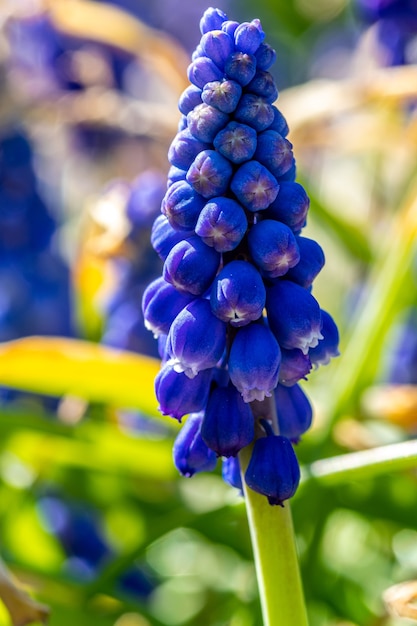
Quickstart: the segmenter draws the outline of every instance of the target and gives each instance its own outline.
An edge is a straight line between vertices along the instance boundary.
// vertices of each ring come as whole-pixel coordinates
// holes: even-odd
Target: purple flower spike
[[[231,79],[244,87],[253,79],[256,73],[256,59],[252,54],[248,54],[241,52],[233,52],[225,62],[224,70],[228,78]]]
[[[163,276],[165,280],[175,286],[178,290],[187,292],[196,295],[201,295],[205,293],[210,286],[217,272],[220,262],[220,254],[211,247],[207,246],[198,236],[191,236],[189,239],[181,241],[174,246],[169,253],[165,261],[163,269]]]
[[[255,224],[250,231],[248,235],[248,240],[249,250],[253,260],[264,276],[268,278],[276,278],[284,275],[291,268],[297,265],[300,259],[300,254],[296,239],[290,228],[283,223],[272,220],[262,220]]]
[[[187,174],[187,181],[191,184],[195,191],[205,198],[209,198],[222,195],[226,192],[233,172],[232,165],[227,159],[217,152],[213,150],[202,150],[198,155],[190,167]]]
[[[309,351],[309,355],[314,366],[322,365],[326,365],[330,362],[331,358],[339,356],[340,353],[338,348],[339,342],[339,336],[338,329],[332,317],[326,311],[322,310],[321,312],[322,320],[322,331],[323,339],[319,341],[318,345]]]
[[[188,129],[193,136],[198,140],[207,143],[211,143],[217,134],[227,123],[229,119],[228,115],[209,105],[204,103],[202,103],[194,108],[187,116]]]
[[[292,149],[292,144],[275,131],[267,130],[258,135],[257,148],[255,154],[255,158],[269,169],[274,176],[279,177],[285,174],[292,166],[294,159]]]
[[[314,240],[304,237],[298,236],[296,239],[300,253],[300,262],[287,273],[287,278],[307,289],[311,286],[314,280],[325,264],[325,258],[324,253],[320,245]]]
[[[168,283],[162,277],[153,281],[145,290],[142,299],[142,307],[145,323],[145,327],[153,332],[155,337],[168,333],[172,323],[181,310],[195,298],[191,295],[178,292],[172,285]]]
[[[206,83],[213,81],[220,80],[224,77],[223,73],[211,59],[205,56],[198,56],[188,67],[187,74],[191,83],[202,89]]]
[[[162,214],[156,218],[152,227],[151,236],[151,243],[154,249],[162,260],[165,260],[172,248],[180,241],[189,237],[192,231],[186,231],[174,229],[170,224],[166,216]]]
[[[237,456],[223,459],[222,464],[222,477],[225,482],[231,486],[239,490],[242,496],[243,494],[243,483],[242,485],[240,466],[239,459]]]
[[[322,338],[321,329],[322,324],[320,307],[315,298],[304,288],[288,280],[281,280],[267,290],[267,300],[266,304],[269,324],[281,347],[288,349],[299,348],[306,355],[311,347],[316,347]]]
[[[193,301],[182,309],[172,323],[168,335],[167,350],[172,359],[171,363],[175,371],[184,372],[188,377],[193,378],[202,370],[214,367],[223,355],[226,343],[226,324],[213,315],[209,301],[201,298]]]
[[[265,209],[274,201],[278,194],[279,189],[279,185],[275,177],[270,173],[268,169],[256,161],[249,161],[242,164],[237,171],[232,179],[230,187],[240,202],[250,211],[255,212]]]
[[[194,85],[189,85],[182,93],[179,99],[178,107],[181,113],[186,116],[192,109],[202,103],[202,90]]]
[[[278,220],[286,224],[292,229],[295,234],[298,234],[305,225],[310,202],[305,189],[299,183],[293,182],[281,182],[279,193],[276,198],[272,203],[265,214],[269,218]]]
[[[188,418],[176,437],[173,448],[173,455],[174,463],[180,474],[186,477],[191,477],[196,473],[215,470],[217,462],[216,454],[211,450],[207,446],[202,439],[201,434],[201,428],[203,415],[200,413],[193,413]]]
[[[166,216],[169,222],[174,229],[192,231],[196,225],[199,214],[204,205],[204,199],[185,181],[178,181],[170,186],[167,191],[162,202],[161,209],[162,213]]]
[[[212,370],[203,370],[195,377],[191,379],[184,374],[176,372],[169,361],[162,367],[155,379],[155,389],[156,397],[159,403],[159,409],[163,415],[168,415],[180,421],[183,416],[189,413],[200,411],[204,409],[208,399],[212,377]]]
[[[257,63],[257,69],[266,71],[272,66],[276,59],[276,53],[274,49],[268,44],[262,43],[259,47],[255,54],[255,56]]]
[[[300,478],[299,464],[289,438],[272,435],[256,440],[252,453],[251,459],[245,474],[245,482],[253,491],[267,496],[270,505],[282,505],[284,501],[292,497],[297,489]]]
[[[266,294],[265,286],[259,273],[251,264],[245,261],[235,260],[227,264],[216,277],[212,287],[210,299],[212,310],[217,317],[225,322],[230,322],[231,326],[238,327],[245,326],[260,317],[265,306]]]
[[[279,375],[279,384],[290,387],[292,386],[302,379],[306,379],[306,377],[310,372],[312,368],[312,364],[309,355],[304,353],[299,349],[287,350],[281,347],[281,363]]]
[[[247,86],[247,90],[252,93],[256,94],[263,97],[266,101],[272,104],[278,97],[278,91],[273,77],[270,73],[266,71],[258,70],[254,77],[251,81]]]
[[[201,430],[201,435],[206,445],[219,456],[229,457],[234,456],[244,447],[252,442],[255,434],[254,419],[250,405],[244,402],[242,397],[234,386],[230,384],[226,387],[218,387],[211,392],[206,408]]]
[[[312,407],[309,400],[299,385],[288,387],[278,384],[274,393],[278,419],[278,425],[280,434],[288,438],[293,443],[298,443],[301,437],[311,426],[313,415]]]
[[[249,126],[244,124],[240,124],[232,121],[215,136],[214,141],[214,146],[218,152],[231,161],[236,164],[240,164],[251,159],[255,153],[257,142],[257,134],[255,130]]]
[[[265,33],[263,31],[259,20],[255,19],[250,22],[242,22],[236,30],[234,34],[236,49],[247,54],[255,54],[265,37]]]
[[[216,198],[212,198],[203,208],[198,219],[195,229],[196,234],[200,236],[205,244],[213,247],[217,252],[225,252],[230,251],[236,248],[243,238],[247,229],[248,224],[245,212],[241,206],[235,201],[223,196]]]
[[[229,34],[222,30],[211,30],[203,35],[201,41],[201,45],[204,51],[204,54],[209,58],[221,69],[223,69],[226,60],[234,50],[234,40]]]
[[[202,35],[212,30],[221,29],[223,24],[227,19],[227,15],[223,11],[219,9],[210,7],[204,13],[200,21],[200,31]]]
[[[251,402],[255,400],[263,401],[265,397],[270,397],[278,382],[279,370],[281,358],[280,348],[272,332],[264,324],[253,323],[239,329],[232,343],[228,362],[230,378],[232,382],[242,395],[245,402]]]
[[[275,115],[273,107],[263,97],[250,93],[245,93],[241,98],[235,112],[235,120],[249,125],[259,132],[263,131],[269,127],[273,123]]]
[[[209,145],[196,139],[187,128],[177,133],[168,150],[168,159],[171,165],[183,170],[187,170],[197,155]]]
[[[235,110],[242,94],[242,87],[236,82],[232,80],[224,80],[222,81],[215,81],[208,83],[205,86],[202,92],[202,101],[213,107],[224,113],[229,114]]]

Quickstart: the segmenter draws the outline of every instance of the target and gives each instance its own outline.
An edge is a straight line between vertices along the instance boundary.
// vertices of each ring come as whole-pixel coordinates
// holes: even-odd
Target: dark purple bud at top
[[[209,301],[204,299],[196,299],[180,311],[170,327],[168,337],[167,350],[172,359],[171,363],[175,371],[184,372],[188,377],[193,378],[202,370],[214,367],[222,356],[226,345],[226,325],[212,313]]]
[[[257,161],[249,161],[242,164],[234,175],[230,185],[231,189],[238,199],[249,211],[256,212],[267,208],[275,199],[279,190],[279,185],[276,179],[267,168],[262,165]]]
[[[263,401],[265,397],[270,397],[278,382],[279,369],[281,358],[280,348],[274,336],[268,327],[257,323],[252,323],[239,329],[233,340],[228,361],[230,378],[232,382],[241,394],[245,402],[251,402],[255,400]]]
[[[255,152],[257,143],[257,134],[255,130],[249,126],[232,121],[214,137],[214,146],[216,150],[235,164],[239,164],[252,158]]]
[[[188,239],[181,241],[174,246],[166,258],[163,270],[163,276],[165,280],[173,285],[178,289],[196,295],[201,295],[205,293],[210,286],[217,272],[220,262],[220,254],[211,247],[207,246],[198,236],[193,236]]]
[[[300,262],[287,273],[287,278],[307,289],[311,286],[314,280],[325,264],[325,258],[324,253],[320,245],[314,240],[304,237],[298,236],[296,239],[300,253]]]
[[[248,240],[249,250],[254,262],[264,276],[268,278],[276,278],[284,275],[291,268],[297,265],[300,259],[300,255],[296,239],[290,228],[284,224],[280,222],[272,220],[262,220],[253,225],[248,235]]]
[[[323,310],[321,311],[322,321],[322,331],[323,339],[321,339],[316,347],[310,349],[309,354],[312,363],[317,366],[320,365],[327,365],[330,361],[331,358],[339,356],[340,353],[338,348],[339,342],[339,334],[337,326],[330,314]]]
[[[167,187],[171,186],[174,183],[179,181],[183,181],[187,178],[186,177],[187,170],[184,170],[172,165],[169,169],[167,177]]]
[[[253,265],[246,261],[236,260],[225,265],[216,277],[211,290],[210,300],[213,313],[220,319],[236,327],[244,326],[257,319],[261,316],[265,305],[266,295],[265,286],[259,273]]]
[[[297,234],[305,225],[310,202],[305,189],[299,183],[293,182],[281,182],[279,193],[276,198],[268,208],[265,214],[268,218],[278,220],[286,224]]]
[[[189,81],[196,86],[202,89],[206,83],[223,79],[223,73],[212,60],[205,56],[203,56],[195,59],[188,67],[187,73]]]
[[[255,154],[255,158],[269,169],[274,176],[278,177],[286,173],[291,167],[294,159],[292,149],[292,144],[275,131],[267,130],[258,135],[257,148]]]
[[[241,495],[243,495],[243,487],[241,477],[239,458],[237,456],[223,459],[222,464],[222,477],[225,482],[231,486],[237,489],[241,492]]]
[[[236,49],[247,54],[255,54],[265,37],[265,33],[263,32],[260,20],[256,19],[249,22],[244,22],[239,25],[234,34]]]
[[[255,56],[257,63],[257,68],[260,70],[268,70],[272,66],[276,59],[276,53],[274,49],[270,45],[266,43],[262,43],[259,47],[255,54]]]
[[[308,354],[304,354],[300,349],[294,349],[288,350],[281,347],[281,363],[279,375],[279,383],[289,387],[295,384],[302,379],[306,379],[306,376],[310,373],[312,366],[310,358]]]
[[[214,81],[206,84],[202,92],[202,101],[225,113],[230,114],[235,110],[242,94],[242,88],[238,83],[232,80],[225,80],[221,81]]]
[[[300,480],[300,471],[298,461],[289,438],[282,436],[270,435],[259,439],[255,442],[250,462],[245,473],[245,482],[253,491],[265,495],[271,505],[280,505],[295,494]]]
[[[234,50],[234,39],[229,34],[222,30],[211,30],[203,35],[201,41],[201,45],[206,56],[212,60],[220,69],[223,69],[226,60]]]
[[[212,377],[212,370],[203,370],[198,375],[191,379],[183,373],[176,372],[168,360],[158,373],[155,379],[155,387],[156,397],[159,403],[159,409],[163,415],[168,415],[180,421],[183,416],[190,413],[200,411],[204,409],[208,399]]]
[[[179,99],[178,107],[181,113],[186,116],[192,109],[202,103],[202,90],[194,85],[189,85],[182,93]]]
[[[248,54],[241,52],[233,52],[228,58],[225,63],[224,70],[229,79],[235,81],[242,86],[245,86],[252,80],[256,73],[256,59],[252,54]]]
[[[196,225],[199,214],[204,205],[204,199],[191,186],[187,181],[178,181],[170,186],[166,193],[161,206],[161,211],[167,218],[169,222],[174,229],[192,231]]]
[[[222,25],[221,27],[223,31],[228,33],[228,34],[234,38],[234,34],[236,30],[239,25],[239,22],[230,20],[226,20]]]
[[[201,151],[206,149],[208,146],[207,144],[198,140],[192,135],[188,129],[184,129],[177,134],[170,145],[168,152],[168,159],[171,165],[173,165],[182,170],[187,170],[196,157]]]
[[[235,120],[247,124],[255,129],[256,131],[260,132],[268,128],[272,123],[274,119],[274,111],[271,104],[261,97],[251,93],[245,93],[241,98],[235,112]]]
[[[166,216],[162,214],[156,218],[152,227],[151,236],[151,243],[154,249],[162,260],[165,260],[173,246],[177,244],[180,241],[190,236],[192,231],[185,231],[174,229],[170,224]]]
[[[276,106],[272,105],[272,107],[274,114],[274,119],[272,123],[268,128],[268,130],[273,130],[279,133],[284,138],[289,134],[289,128],[287,122],[285,118],[281,112]]]
[[[142,309],[145,327],[153,332],[156,337],[162,334],[168,334],[170,328],[172,323],[180,311],[195,298],[191,295],[178,292],[172,285],[168,283],[162,278],[158,278],[148,285],[144,292],[142,299]]]
[[[213,247],[219,252],[226,252],[236,248],[245,234],[248,225],[246,215],[242,207],[235,200],[221,196],[220,197],[211,199],[203,208],[198,219],[195,229],[196,234],[201,237],[205,244]]]
[[[219,9],[210,7],[204,13],[200,21],[200,31],[202,35],[203,35],[211,30],[221,29],[223,24],[227,19],[227,15],[223,11]]]
[[[198,154],[196,158],[189,168],[187,175],[187,180],[197,193],[201,194],[205,198],[209,198],[222,195],[227,191],[233,171],[231,163],[227,159],[217,152],[213,150],[204,150]]]
[[[188,129],[193,136],[200,141],[208,143],[211,143],[217,134],[227,123],[229,119],[228,115],[209,105],[204,103],[202,103],[193,109],[187,116]]]
[[[201,434],[201,427],[203,415],[199,413],[193,413],[188,418],[175,439],[173,449],[173,457],[175,466],[181,474],[186,477],[192,477],[195,473],[214,470],[216,466],[217,462],[216,454],[211,450],[207,446],[202,439]]]
[[[266,71],[258,70],[254,77],[246,87],[247,91],[258,95],[263,97],[266,101],[272,104],[278,97],[278,91],[273,77],[270,73]]]
[[[244,402],[241,395],[232,384],[228,386],[215,388],[211,393],[206,408],[201,429],[201,435],[206,445],[219,456],[229,457],[234,456],[244,447],[251,443],[255,435],[254,419],[250,405]]]
[[[293,443],[298,443],[301,437],[311,426],[313,415],[312,407],[309,400],[299,385],[288,387],[278,384],[274,393],[277,412],[279,433],[283,436],[287,437]]]
[[[267,290],[267,312],[269,324],[281,347],[288,349],[300,348],[305,355],[312,348],[316,347],[322,338],[321,329],[321,312],[317,300],[304,288],[288,280],[281,280]]]

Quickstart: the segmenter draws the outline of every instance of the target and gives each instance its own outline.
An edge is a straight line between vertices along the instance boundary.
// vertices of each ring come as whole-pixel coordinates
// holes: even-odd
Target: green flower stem
[[[248,446],[239,454],[248,520],[250,530],[262,609],[264,626],[290,625],[295,626],[308,626],[308,622],[302,586],[290,506],[287,501],[284,507],[270,505],[266,497],[255,492],[245,485],[244,475],[251,456],[252,446]],[[271,419],[276,428],[276,417],[274,403],[269,399],[262,403],[252,403],[255,416]]]

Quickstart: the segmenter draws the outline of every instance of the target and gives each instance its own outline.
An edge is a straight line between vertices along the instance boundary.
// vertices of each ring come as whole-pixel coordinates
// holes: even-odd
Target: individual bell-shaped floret
[[[177,244],[178,242],[191,236],[192,231],[186,231],[174,229],[169,222],[168,218],[165,215],[161,214],[154,221],[151,232],[151,242],[152,246],[162,260],[165,260],[173,246]]]
[[[188,129],[193,136],[200,141],[208,143],[212,142],[220,130],[225,127],[230,117],[216,108],[206,103],[202,103],[197,106],[187,114],[187,121]]]
[[[167,361],[158,373],[155,379],[155,389],[156,397],[159,403],[159,410],[164,415],[168,415],[180,421],[183,416],[192,412],[202,411],[205,407],[208,399],[213,374],[211,370],[202,370],[198,375],[193,378],[189,378],[182,372],[175,371],[171,363]]]
[[[254,212],[266,209],[275,199],[279,190],[279,185],[276,179],[268,169],[255,160],[244,162],[237,170],[233,177],[230,185],[231,189],[243,206],[245,206],[249,211]]]
[[[187,72],[188,78],[192,84],[202,89],[203,89],[205,84],[209,82],[220,80],[224,77],[222,70],[209,58],[205,56],[198,56],[188,67]]]
[[[260,270],[263,276],[270,278],[276,278],[282,276],[287,273],[289,269],[297,265],[300,259],[299,249],[297,243],[296,238],[290,228],[283,223],[268,219],[257,222],[250,230],[248,236],[248,242],[249,248],[253,261]]]
[[[168,335],[167,350],[171,357],[173,366],[176,371],[183,372],[192,379],[202,370],[214,367],[222,356],[226,345],[226,325],[212,313],[209,301],[204,299],[196,299],[182,309],[172,323]]]
[[[309,354],[311,361],[315,366],[326,365],[330,362],[331,358],[339,356],[340,353],[338,348],[339,342],[339,334],[337,326],[330,314],[323,310],[321,310],[322,324],[322,333],[323,339],[321,339],[316,347],[310,349]]]
[[[142,308],[144,319],[145,327],[153,332],[155,337],[157,337],[162,334],[168,334],[171,324],[182,309],[194,299],[193,295],[179,292],[175,287],[168,283],[162,277],[155,280],[145,289],[142,299]]]
[[[220,254],[212,247],[208,246],[196,235],[176,244],[169,253],[165,261],[163,269],[163,278],[168,282],[175,286],[178,290],[187,292],[196,295],[202,295],[210,286],[217,272],[220,262]]]
[[[300,259],[299,263],[288,271],[287,278],[307,289],[311,286],[314,280],[325,264],[325,258],[324,253],[320,245],[314,240],[304,237],[298,236],[296,239],[300,254]]]
[[[214,470],[217,463],[217,458],[215,453],[207,447],[201,436],[202,413],[193,413],[188,418],[175,439],[173,449],[173,457],[175,466],[182,475],[186,477],[192,477],[195,473]]]
[[[178,181],[168,188],[161,205],[161,211],[167,218],[173,228],[179,230],[186,230],[190,231],[194,230],[200,212],[203,207],[205,202],[203,197],[195,191],[187,181]]]
[[[278,97],[278,90],[273,77],[269,72],[258,69],[254,77],[246,87],[247,91],[258,95],[263,97],[266,101],[272,104]]]
[[[284,348],[281,348],[281,363],[279,375],[279,383],[288,387],[293,385],[302,379],[306,379],[306,377],[310,372],[312,368],[312,364],[309,355],[304,353],[299,349],[294,349],[288,350]]]
[[[278,382],[281,354],[279,345],[269,328],[262,323],[252,323],[239,329],[233,340],[228,361],[230,379],[241,394],[245,402],[251,402],[255,400],[263,401],[265,397],[270,397]]]
[[[274,176],[280,177],[286,173],[293,166],[294,158],[291,143],[277,132],[269,129],[258,134],[257,143],[257,147],[255,153],[254,158],[267,167]]]
[[[202,103],[202,90],[194,85],[191,84],[183,91],[179,99],[178,107],[181,113],[185,116],[197,106]]]
[[[271,125],[269,126],[268,130],[272,130],[278,132],[281,136],[285,138],[289,132],[289,128],[287,122],[285,118],[281,112],[276,106],[272,105],[272,107],[274,114],[274,119]]]
[[[234,33],[235,46],[237,50],[247,54],[255,54],[259,48],[265,37],[265,34],[263,30],[259,19],[255,19],[250,22],[242,22],[237,28]]]
[[[241,124],[237,122],[230,122],[214,137],[214,146],[218,152],[231,161],[236,164],[242,163],[251,159],[255,152],[257,143],[257,134],[255,130],[246,124]]]
[[[300,478],[300,471],[298,461],[291,443],[289,439],[280,435],[274,435],[270,430],[266,437],[262,437],[255,442],[249,464],[245,473],[245,481],[249,488],[260,494],[267,496],[270,505],[283,505],[284,501],[292,497],[296,493]]]
[[[231,54],[225,63],[224,70],[228,78],[238,83],[243,87],[247,85],[254,77],[256,73],[256,58],[251,54],[244,53],[240,51],[236,51]]]
[[[242,94],[242,87],[236,81],[230,80],[224,80],[222,81],[214,81],[206,84],[204,87],[201,95],[202,101],[224,113],[229,114],[235,110]]]
[[[276,59],[276,53],[274,49],[270,45],[266,43],[262,43],[257,50],[255,54],[256,61],[258,70],[268,70],[272,66]]]
[[[278,426],[280,434],[288,438],[293,443],[298,443],[301,437],[311,426],[313,415],[312,407],[309,400],[303,390],[298,384],[288,387],[278,384],[274,392],[278,421]]]
[[[258,132],[264,131],[266,129],[273,123],[275,116],[273,106],[262,97],[258,95],[250,93],[244,93],[241,98],[235,112],[235,120],[248,125],[254,128]]]
[[[203,35],[200,43],[205,55],[213,61],[220,69],[224,69],[225,62],[230,55],[234,50],[235,47],[233,38],[224,30],[216,29],[215,30],[211,30]]]
[[[225,322],[230,322],[231,326],[238,327],[245,326],[251,322],[260,318],[265,305],[266,291],[262,278],[257,270],[251,263],[242,260],[235,260],[225,265],[216,277],[212,287],[210,299],[212,311],[217,317]]]
[[[184,181],[186,180],[186,176],[187,170],[184,170],[172,165],[169,169],[167,177],[167,188],[169,187],[176,182],[180,181]]]
[[[289,226],[297,235],[305,225],[310,202],[305,189],[299,183],[293,182],[280,182],[280,186],[279,193],[276,198],[268,208],[265,214],[268,218],[278,220]]]
[[[200,21],[200,31],[202,35],[212,30],[221,29],[223,24],[227,19],[227,15],[223,11],[219,9],[210,7],[204,13]]]
[[[241,206],[237,202],[230,198],[222,196],[216,198],[212,198],[204,207],[199,216],[195,229],[196,234],[200,236],[205,244],[212,247],[219,252],[226,252],[235,249],[244,237],[248,224],[245,212]]]
[[[202,142],[194,137],[187,128],[177,133],[172,142],[168,150],[168,159],[170,164],[182,170],[187,170],[198,154],[209,147],[209,144]]]
[[[197,156],[189,168],[186,179],[196,192],[205,198],[210,198],[222,195],[227,191],[233,171],[230,161],[214,150],[202,150]]]
[[[300,348],[304,354],[308,353],[309,349],[317,346],[320,339],[322,339],[321,328],[322,323],[320,307],[316,299],[305,289],[293,282],[286,280],[280,280],[267,290],[267,298],[266,305],[269,324],[281,347],[288,349]]]
[[[231,486],[239,490],[241,495],[243,496],[243,486],[241,477],[241,473],[239,460],[238,456],[234,457],[224,458],[222,461],[222,477],[225,482]]]

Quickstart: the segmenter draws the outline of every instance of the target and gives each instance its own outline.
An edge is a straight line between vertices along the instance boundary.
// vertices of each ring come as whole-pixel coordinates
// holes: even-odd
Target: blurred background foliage
[[[240,495],[224,483],[219,471],[180,480],[172,463],[171,448],[178,424],[158,414],[152,380],[158,367],[156,342],[143,327],[140,304],[143,287],[160,273],[160,262],[149,243],[151,224],[158,213],[168,167],[166,152],[178,124],[177,98],[185,86],[188,59],[199,38],[198,22],[207,5],[200,0],[113,0],[0,0],[0,414],[0,555],[26,592],[29,615],[44,616],[37,603],[51,607],[50,626],[201,626],[261,626],[261,616],[244,505]],[[303,387],[315,408],[315,424],[296,449],[303,466],[321,458],[411,440],[417,431],[417,303],[415,246],[417,230],[417,8],[411,2],[328,0],[221,0],[216,5],[238,21],[259,17],[278,57],[274,72],[280,91],[279,107],[289,122],[299,178],[310,194],[311,206],[306,235],[317,239],[326,251],[327,265],[315,282],[319,302],[339,322],[342,356],[313,374]],[[332,482],[306,479],[291,503],[311,626],[399,626],[410,622],[394,615],[383,593],[397,583],[417,579],[417,473],[414,469]],[[1,608],[0,625],[18,624],[20,618]]]

